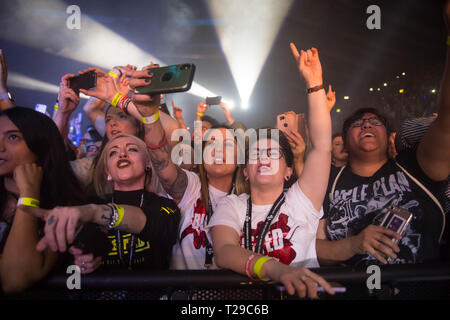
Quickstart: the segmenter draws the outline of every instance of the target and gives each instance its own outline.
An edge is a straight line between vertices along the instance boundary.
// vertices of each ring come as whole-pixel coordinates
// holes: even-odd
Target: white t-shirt
[[[183,196],[178,205],[180,209],[182,216],[180,223],[179,237],[177,243],[173,248],[172,256],[171,269],[205,269],[206,239],[207,236],[205,228],[208,208],[204,208],[201,202],[201,184],[200,179],[195,173],[184,170],[188,178],[188,184]],[[224,197],[228,194],[209,185],[209,195],[214,213],[220,198]],[[212,268],[217,268],[213,260]]]
[[[298,183],[294,183],[294,185],[287,191],[285,201],[275,218],[273,220],[265,237],[263,248],[263,254],[272,257],[285,264],[301,267],[319,267],[316,252],[316,234],[320,218],[323,214],[323,210],[317,211],[311,202],[299,187]],[[241,194],[240,196],[232,195],[227,196],[221,199],[211,219],[207,229],[220,225],[231,227],[239,234],[241,242],[241,246],[244,247],[244,223],[247,211],[248,194]],[[255,237],[259,232],[272,206],[273,205],[256,205],[252,204],[252,221],[251,225],[252,233],[252,245],[256,246],[256,241]]]

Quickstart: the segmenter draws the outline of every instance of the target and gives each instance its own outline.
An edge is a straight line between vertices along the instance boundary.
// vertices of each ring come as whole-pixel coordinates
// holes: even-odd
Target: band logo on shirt
[[[180,242],[186,237],[191,234],[193,234],[193,243],[195,248],[198,249],[206,247],[206,233],[203,229],[205,221],[207,216],[207,212],[206,208],[202,205],[201,199],[198,199],[194,207],[194,211],[191,223],[185,230],[181,233]]]
[[[278,221],[274,223],[270,226],[265,238],[263,249],[263,254],[277,259],[281,262],[288,265],[294,260],[296,256],[296,252],[292,247],[293,245],[290,240],[291,238],[288,239],[287,236],[291,229],[288,225],[288,217],[286,214],[280,213]],[[254,248],[256,245],[256,236],[260,231],[263,225],[264,221],[262,221],[257,224],[257,228],[252,230],[252,244]],[[241,235],[241,246],[244,247],[244,235]]]

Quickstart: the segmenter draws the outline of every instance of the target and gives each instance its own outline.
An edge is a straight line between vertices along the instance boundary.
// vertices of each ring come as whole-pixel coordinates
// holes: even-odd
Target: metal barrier
[[[53,275],[25,294],[9,298],[31,299],[84,300],[236,300],[273,300],[296,299],[285,293],[282,287],[272,282],[252,282],[245,276],[226,270],[190,270],[192,271],[138,272],[95,273],[81,276],[81,289],[67,290],[68,274]],[[346,267],[325,267],[310,270],[321,275],[335,286],[344,287],[346,292],[330,296],[326,294],[320,294],[323,299],[450,299],[450,265],[446,264],[392,265],[380,266],[381,284],[381,289],[368,289],[367,284],[368,279],[371,275],[366,269]]]

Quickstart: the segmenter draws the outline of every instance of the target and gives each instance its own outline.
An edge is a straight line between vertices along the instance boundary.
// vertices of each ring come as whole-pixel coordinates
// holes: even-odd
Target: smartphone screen
[[[221,102],[221,98],[223,97],[219,96],[215,96],[217,97],[207,97],[205,101],[207,103],[205,104],[212,105],[219,105]]]

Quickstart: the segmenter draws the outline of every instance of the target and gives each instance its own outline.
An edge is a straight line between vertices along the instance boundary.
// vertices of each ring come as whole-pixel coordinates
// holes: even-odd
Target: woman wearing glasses
[[[322,69],[316,49],[298,52],[292,43],[291,48],[301,73],[305,79],[308,90],[309,120],[312,148],[306,160],[302,174],[298,180],[289,187],[288,182],[294,174],[293,165],[293,155],[289,145],[293,138],[291,131],[284,134],[277,130],[259,130],[256,141],[250,141],[246,167],[244,173],[250,184],[250,194],[232,195],[223,198],[218,205],[216,211],[209,224],[217,264],[221,267],[245,274],[254,280],[269,279],[283,284],[292,296],[296,291],[299,297],[317,298],[317,284],[324,287],[328,293],[333,294],[331,286],[322,278],[304,267],[318,267],[315,249],[316,232],[322,212],[321,207],[325,194],[331,161],[331,121],[322,78]]]

